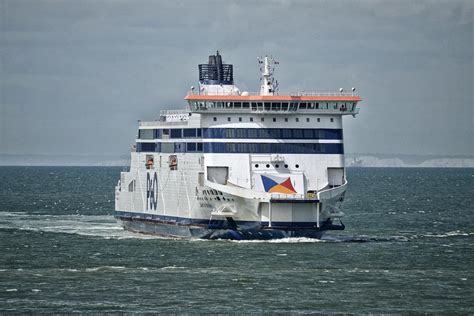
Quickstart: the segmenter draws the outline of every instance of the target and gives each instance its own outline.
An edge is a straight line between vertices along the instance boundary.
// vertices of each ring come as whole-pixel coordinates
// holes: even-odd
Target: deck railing
[[[206,91],[199,91],[189,90],[187,96],[197,95],[218,96],[261,96],[259,92],[249,92],[245,91],[241,92],[217,91],[208,92]],[[286,93],[288,92],[281,93],[279,92],[273,95],[275,96],[354,96],[358,95],[350,91],[349,93],[345,92],[307,92],[303,91],[301,92],[292,92]]]

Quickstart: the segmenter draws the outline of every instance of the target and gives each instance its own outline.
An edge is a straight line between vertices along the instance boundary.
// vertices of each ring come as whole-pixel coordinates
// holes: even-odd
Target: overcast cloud
[[[348,90],[354,86],[362,98],[360,115],[356,119],[345,117],[345,147],[347,153],[390,153],[446,155],[473,155],[474,148],[473,87],[473,1],[161,1],[10,1],[0,0],[0,154],[127,154],[136,134],[138,119],[154,119],[162,109],[182,108],[185,104],[183,98],[190,86],[197,83],[197,64],[206,62],[209,55],[219,49],[226,62],[234,64],[234,80],[241,90],[257,91],[259,76],[256,56],[271,54],[281,63],[275,75],[279,82],[281,91],[336,91],[341,87]]]

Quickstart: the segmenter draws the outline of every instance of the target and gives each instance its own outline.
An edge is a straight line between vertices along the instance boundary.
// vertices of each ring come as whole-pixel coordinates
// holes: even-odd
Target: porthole
[[[286,168],[288,168],[288,165],[286,164],[283,166]]]
[[[217,117],[213,117],[213,121],[217,121]]]
[[[320,122],[320,118],[317,118],[317,122]]]
[[[299,122],[299,118],[294,119],[297,121],[295,122]]]
[[[262,116],[261,121],[262,122],[264,122],[264,118]]]
[[[310,122],[310,118],[306,118],[306,122]]]
[[[239,117],[239,122],[242,122],[242,117]]]
[[[250,117],[250,122],[253,122],[253,117]]]
[[[299,168],[299,164],[297,164],[296,163],[295,168]]]
[[[273,118],[273,122],[276,122],[276,118]]]
[[[231,121],[231,117],[228,117],[227,120],[229,123]]]
[[[288,118],[283,119],[286,121],[284,122],[288,122]]]
[[[279,168],[279,164],[277,164],[276,163],[275,168]]]
[[[255,164],[255,168],[259,168],[259,164]]]
[[[330,118],[330,122],[334,122],[334,119],[332,118]]]
[[[268,164],[266,164],[266,168],[270,168],[270,165]]]

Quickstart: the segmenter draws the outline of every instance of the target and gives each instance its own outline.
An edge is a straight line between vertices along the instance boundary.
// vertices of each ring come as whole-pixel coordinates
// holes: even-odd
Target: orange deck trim
[[[282,95],[266,96],[254,95],[250,96],[232,95],[188,95],[183,99],[190,101],[194,100],[195,101],[350,101],[357,102],[363,100],[358,96],[317,96],[298,96]]]

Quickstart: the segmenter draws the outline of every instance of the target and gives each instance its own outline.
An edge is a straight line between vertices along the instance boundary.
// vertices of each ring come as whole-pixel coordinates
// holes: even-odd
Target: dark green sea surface
[[[116,224],[112,216],[114,205],[114,187],[122,168],[64,167],[0,167],[0,313],[144,312],[159,313],[228,313],[237,314],[260,313],[375,313],[405,314],[418,313],[474,314],[474,169],[395,169],[373,168],[348,169],[349,187],[344,204],[346,230],[342,232],[329,232],[323,241],[300,239],[260,242],[207,241],[162,239],[125,232]]]

